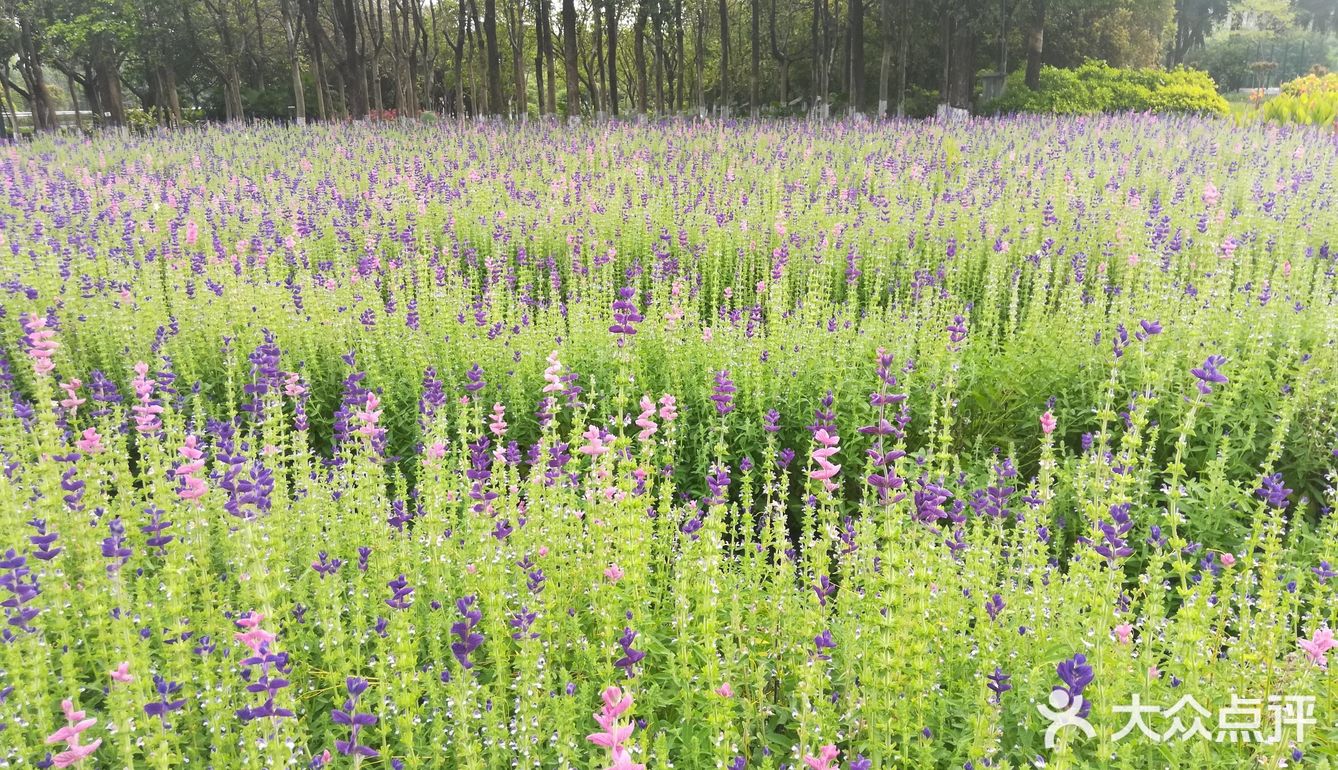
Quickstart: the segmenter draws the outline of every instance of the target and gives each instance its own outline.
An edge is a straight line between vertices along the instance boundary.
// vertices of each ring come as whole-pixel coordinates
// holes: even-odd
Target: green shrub
[[[1282,85],[1282,93],[1261,105],[1259,114],[1266,120],[1282,123],[1291,123],[1338,128],[1338,74],[1329,73],[1324,75],[1312,74],[1294,79]]]
[[[1142,111],[1226,114],[1229,105],[1217,92],[1212,79],[1204,72],[1194,70],[1118,69],[1099,61],[1088,61],[1076,69],[1042,68],[1037,91],[1027,88],[1021,70],[1009,76],[1005,95],[987,105],[986,110],[999,113],[1091,114],[1101,112]]]

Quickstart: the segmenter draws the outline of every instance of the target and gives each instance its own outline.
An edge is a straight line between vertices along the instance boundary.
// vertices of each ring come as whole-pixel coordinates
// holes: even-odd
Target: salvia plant
[[[0,172],[0,766],[113,768],[710,768],[1329,767],[1338,761],[1338,516],[1338,138],[1312,129],[1148,115],[913,124],[409,125],[217,128],[90,141],[49,137],[4,149]]]

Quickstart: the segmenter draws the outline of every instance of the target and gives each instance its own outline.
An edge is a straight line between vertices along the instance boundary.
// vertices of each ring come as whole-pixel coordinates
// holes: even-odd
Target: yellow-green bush
[[[1338,129],[1338,73],[1330,73],[1321,76],[1313,74],[1294,79],[1283,84],[1281,94],[1262,105],[1262,114],[1265,119],[1277,122],[1321,126],[1332,126]]]
[[[1038,90],[1027,89],[1021,70],[1010,75],[1005,95],[987,105],[989,111],[1006,113],[1019,112],[1062,114],[1086,114],[1104,112],[1141,111],[1224,114],[1229,110],[1227,102],[1219,95],[1211,78],[1204,72],[1193,70],[1119,69],[1098,61],[1089,61],[1075,69],[1042,67]]]

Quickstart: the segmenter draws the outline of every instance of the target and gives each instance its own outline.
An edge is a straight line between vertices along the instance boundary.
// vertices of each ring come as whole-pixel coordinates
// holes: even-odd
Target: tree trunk
[[[58,127],[58,118],[46,84],[41,48],[33,26],[30,22],[21,18],[19,22],[20,40],[20,50],[24,55],[20,57],[20,66],[28,85],[28,98],[32,113],[35,131],[55,131]]]
[[[603,15],[601,11],[601,0],[595,0],[592,5],[591,10],[593,21],[594,62],[593,71],[588,68],[588,73],[590,77],[591,90],[597,118],[602,119],[607,108],[607,97],[605,67],[603,21]]]
[[[509,0],[507,7],[509,34],[512,51],[512,61],[514,93],[513,116],[523,121],[528,115],[528,101],[524,62],[524,46],[525,38],[523,24],[523,0]]]
[[[719,0],[718,6],[720,21],[720,83],[721,87],[720,108],[720,117],[728,119],[730,115],[732,92],[729,67],[730,67],[730,44],[728,10],[727,0]]]
[[[610,111],[613,116],[617,116],[619,112],[619,101],[617,69],[617,39],[618,17],[616,0],[605,0],[605,5],[607,16],[605,25],[607,37],[608,83],[609,105]]]
[[[760,71],[761,67],[760,20],[760,0],[751,0],[751,35],[750,104],[750,116],[755,119],[760,116]]]
[[[848,16],[849,36],[849,74],[850,112],[855,115],[860,112],[864,103],[865,69],[864,30],[864,11],[863,0],[850,0]]]
[[[539,116],[543,117],[546,113],[546,101],[544,93],[544,30],[548,23],[548,19],[544,13],[544,6],[542,0],[535,0],[534,6],[535,30],[535,52],[534,65],[536,89],[536,103]]]
[[[890,0],[882,0],[881,11],[882,18],[881,33],[881,57],[880,62],[878,104],[876,117],[880,119],[888,116],[889,102],[889,88],[893,51],[892,22],[891,17],[892,13]]]
[[[905,117],[905,106],[909,45],[910,36],[909,31],[909,21],[912,17],[912,0],[903,0],[902,24],[898,37],[898,85],[896,114],[898,118]]]
[[[946,95],[947,103],[953,107],[961,109],[970,109],[973,94],[975,67],[976,36],[969,7],[960,16],[948,18],[950,27],[948,79]]]
[[[1033,12],[1029,22],[1027,37],[1027,55],[1026,59],[1025,84],[1029,89],[1038,90],[1044,42],[1046,11],[1047,0],[1032,0],[1033,4],[1032,8]]]
[[[645,34],[649,13],[649,0],[639,0],[634,26],[634,44],[633,55],[636,78],[636,108],[640,114],[645,114],[648,109],[648,91],[647,68],[645,53]]]
[[[484,14],[483,27],[486,49],[486,71],[489,107],[491,114],[501,115],[505,114],[504,101],[502,94],[500,67],[500,56],[497,37],[496,22],[496,0],[484,0]]]
[[[699,117],[705,118],[707,113],[705,96],[704,71],[705,21],[703,12],[699,9],[697,13],[695,57],[697,101]]]
[[[359,23],[355,0],[333,0],[334,15],[343,46],[343,60],[340,65],[340,78],[343,82],[343,89],[346,93],[348,111],[353,118],[358,119],[366,117],[368,110],[368,95],[365,70],[365,55],[359,43]]]
[[[569,119],[578,118],[581,114],[579,75],[577,64],[577,38],[576,15],[574,0],[562,0],[562,16],[565,75],[567,94],[567,115]]]
[[[652,28],[654,47],[655,113],[660,116],[670,109],[667,103],[673,100],[673,85],[669,85],[669,93],[666,99],[665,80],[665,75],[668,68],[664,40],[662,13],[657,6],[652,15]]]

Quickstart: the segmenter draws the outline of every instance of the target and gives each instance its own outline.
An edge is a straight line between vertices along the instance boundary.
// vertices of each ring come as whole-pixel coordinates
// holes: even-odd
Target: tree
[[[730,77],[730,45],[728,11],[727,0],[718,0],[718,5],[720,25],[720,80],[721,96],[720,113],[723,118],[729,118],[732,98],[732,93]]]
[[[579,84],[579,75],[577,67],[576,13],[574,0],[563,0],[562,9],[563,45],[566,74],[567,104],[567,114],[569,119],[577,117],[581,114]]]

